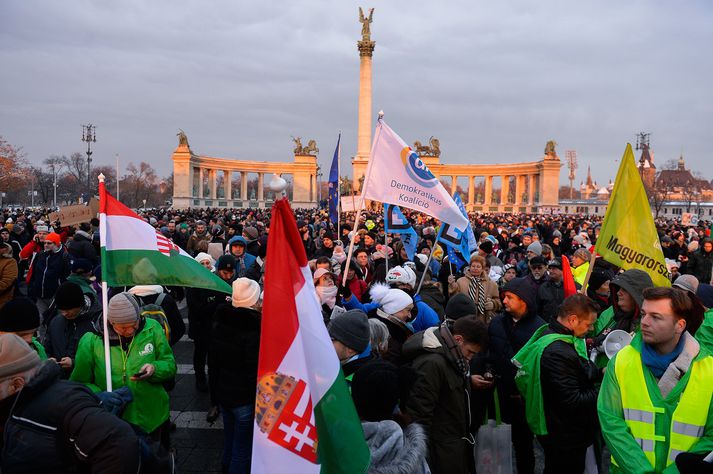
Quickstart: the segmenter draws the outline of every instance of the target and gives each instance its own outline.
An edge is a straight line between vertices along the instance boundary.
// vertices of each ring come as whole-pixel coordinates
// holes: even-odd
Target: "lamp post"
[[[318,202],[318,207],[321,207],[322,196],[321,189],[321,179],[320,179],[322,175],[321,168],[319,164],[317,164],[317,171],[316,176],[317,180]]]
[[[91,173],[90,175],[91,161],[92,161],[91,156],[93,152],[91,150],[91,144],[96,142],[95,126],[91,124],[86,125],[82,125],[83,130],[82,135],[82,141],[87,144],[87,149],[86,153],[87,157],[87,192],[90,197],[91,195]]]

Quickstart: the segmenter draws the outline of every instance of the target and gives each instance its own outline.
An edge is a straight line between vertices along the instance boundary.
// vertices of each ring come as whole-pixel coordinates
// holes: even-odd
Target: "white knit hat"
[[[232,306],[238,308],[243,307],[248,308],[253,306],[258,302],[260,295],[260,286],[256,281],[243,277],[235,280],[232,284]]]
[[[199,252],[194,258],[197,262],[201,263],[205,260],[209,260],[210,262],[211,267],[215,267],[215,260],[210,254],[203,252]]]
[[[404,309],[408,306],[414,304],[413,299],[404,291],[397,289],[390,289],[387,285],[379,284],[374,284],[370,292],[371,299],[380,304],[382,310],[388,314],[393,314]]]
[[[415,272],[406,266],[396,266],[391,268],[387,274],[385,280],[388,283],[393,283],[406,284],[413,288],[415,284],[416,280],[416,276]]]

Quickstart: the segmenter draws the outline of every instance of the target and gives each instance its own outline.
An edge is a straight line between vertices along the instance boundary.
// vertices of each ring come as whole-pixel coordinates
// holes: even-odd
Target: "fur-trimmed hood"
[[[372,474],[431,474],[426,462],[427,452],[427,436],[422,426],[414,423],[403,429],[393,420],[386,420],[378,422],[361,422],[367,444],[371,454],[371,464],[367,473]]]

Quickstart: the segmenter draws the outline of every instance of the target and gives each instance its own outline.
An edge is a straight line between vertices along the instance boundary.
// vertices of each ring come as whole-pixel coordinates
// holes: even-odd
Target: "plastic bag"
[[[476,437],[475,450],[475,463],[478,474],[512,474],[513,470],[512,444],[511,441],[511,425],[502,423],[500,416],[500,411],[497,391],[495,391],[495,420],[489,419],[486,412],[486,423],[480,427]]]

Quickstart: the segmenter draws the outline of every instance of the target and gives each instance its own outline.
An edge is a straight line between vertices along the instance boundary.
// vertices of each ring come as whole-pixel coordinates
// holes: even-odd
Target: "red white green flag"
[[[100,232],[102,279],[110,286],[154,284],[212,289],[230,294],[233,290],[226,282],[200,264],[168,238],[164,236],[130,209],[117,200],[106,191],[104,183],[99,182],[100,206]]]
[[[359,420],[338,360],[323,320],[305,253],[293,213],[286,198],[273,204],[265,273],[265,287],[258,371],[258,382],[253,442],[252,473],[271,473],[330,473],[359,474],[367,471],[371,459]]]

